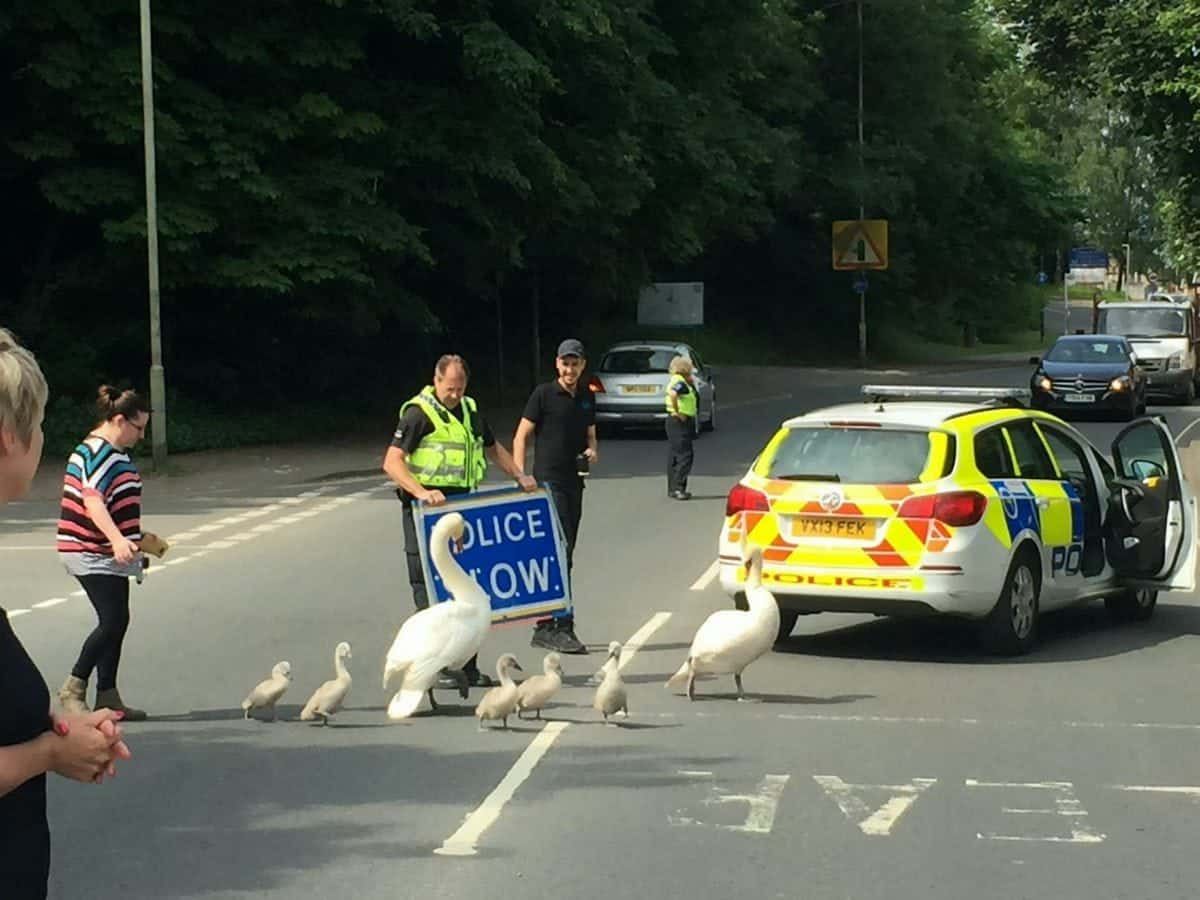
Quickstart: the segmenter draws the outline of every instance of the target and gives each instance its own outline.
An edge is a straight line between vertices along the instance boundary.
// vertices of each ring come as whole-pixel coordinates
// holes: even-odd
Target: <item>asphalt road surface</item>
[[[383,656],[412,605],[404,574],[398,503],[376,474],[295,483],[145,492],[146,526],[175,540],[169,560],[137,588],[119,684],[128,701],[148,708],[154,719],[126,727],[135,758],[100,789],[51,779],[54,856],[51,897],[145,900],[184,898],[602,897],[707,898],[738,896],[866,900],[994,898],[1191,898],[1200,880],[1199,716],[1194,706],[1200,613],[1192,596],[1163,596],[1150,623],[1116,627],[1099,604],[1050,617],[1038,651],[1017,660],[986,657],[962,625],[831,615],[803,617],[794,635],[745,673],[751,703],[735,703],[731,679],[702,683],[694,704],[663,689],[703,617],[729,603],[711,577],[725,494],[782,418],[855,395],[864,378],[962,384],[1025,384],[1028,366],[931,374],[731,369],[721,383],[719,430],[698,440],[690,504],[666,499],[664,441],[656,434],[605,441],[588,486],[576,571],[577,631],[594,652],[564,659],[569,681],[548,719],[480,734],[470,713],[480,693],[404,723],[388,723],[379,682]],[[9,508],[0,529],[0,564],[14,625],[53,689],[59,685],[94,617],[51,551],[55,503],[42,498]],[[631,716],[620,728],[599,724],[587,682],[609,640],[625,641]],[[353,645],[350,706],[327,729],[297,721],[299,707],[332,672],[333,647],[344,639]],[[242,720],[241,698],[280,658],[291,661],[295,679],[276,723]],[[506,650],[535,672],[542,657],[525,625],[493,630],[480,657],[487,668]],[[1183,446],[1197,436],[1195,408],[1160,407]],[[1120,425],[1086,422],[1082,430],[1105,449]]]

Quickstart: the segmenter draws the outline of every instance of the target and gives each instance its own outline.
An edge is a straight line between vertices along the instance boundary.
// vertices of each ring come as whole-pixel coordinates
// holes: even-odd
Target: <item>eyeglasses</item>
[[[131,420],[126,419],[127,424],[134,428],[139,434],[144,435],[149,423],[149,419],[141,425],[138,425]]]

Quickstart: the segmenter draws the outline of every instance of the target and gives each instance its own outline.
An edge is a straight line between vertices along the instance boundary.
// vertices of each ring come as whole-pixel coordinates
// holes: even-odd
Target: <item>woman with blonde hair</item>
[[[96,611],[99,623],[85,641],[73,669],[58,693],[60,704],[67,712],[86,713],[87,683],[94,669],[97,674],[95,707],[121,711],[128,722],[146,719],[146,712],[126,705],[115,685],[122,648],[130,620],[129,578],[141,575],[143,563],[140,547],[142,479],[128,452],[144,435],[151,415],[149,402],[134,390],[120,390],[104,384],[99,390],[96,404],[100,422],[71,453],[64,476],[57,544],[60,559],[69,573],[79,581]]]
[[[668,496],[677,500],[688,500],[692,496],[687,490],[687,482],[693,463],[693,439],[696,432],[696,423],[698,412],[698,395],[694,380],[693,364],[689,358],[681,355],[673,357],[669,365],[670,378],[666,392],[666,433],[669,445],[667,473]]]
[[[0,712],[0,893],[8,900],[42,900],[47,896],[50,861],[50,834],[47,816],[46,773],[51,771],[78,781],[97,783],[115,774],[114,761],[131,757],[117,725],[121,714],[107,709],[84,716],[51,717],[49,692],[42,677],[12,629],[6,612],[0,607],[0,682],[6,700]],[[0,328],[0,504],[27,494],[39,465],[43,444],[42,422],[48,393],[45,379],[32,353],[19,345],[9,332]]]

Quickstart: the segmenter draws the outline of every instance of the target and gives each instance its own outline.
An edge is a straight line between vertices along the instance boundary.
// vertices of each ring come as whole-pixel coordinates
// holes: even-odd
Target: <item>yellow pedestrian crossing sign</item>
[[[888,220],[842,220],[833,222],[832,231],[832,260],[834,270],[883,270],[888,268]]]

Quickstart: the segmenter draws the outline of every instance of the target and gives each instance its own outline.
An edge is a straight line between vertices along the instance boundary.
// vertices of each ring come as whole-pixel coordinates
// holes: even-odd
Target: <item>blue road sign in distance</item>
[[[1078,269],[1107,269],[1109,263],[1106,251],[1090,248],[1072,248],[1069,254],[1069,268],[1073,270]]]
[[[414,506],[423,571],[432,603],[450,600],[450,593],[429,556],[429,543],[434,525],[445,513],[460,512],[466,525],[461,552],[454,555],[458,563],[478,582],[491,599],[494,623],[541,616],[571,608],[570,589],[566,565],[565,539],[549,492],[542,488],[529,494],[513,489],[484,491],[450,499],[445,505],[434,507],[419,503]]]

